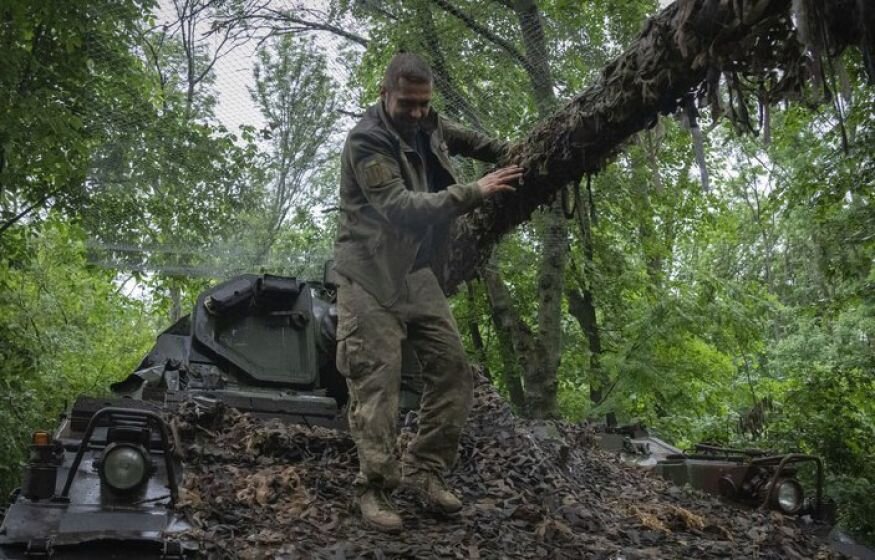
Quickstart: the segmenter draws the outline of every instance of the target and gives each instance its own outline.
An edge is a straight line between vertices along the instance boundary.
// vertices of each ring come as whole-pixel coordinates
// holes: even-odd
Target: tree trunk
[[[526,370],[526,386],[529,415],[534,418],[549,418],[558,415],[557,393],[558,383],[558,371],[561,355],[561,322],[565,264],[567,257],[567,227],[561,206],[561,202],[557,200],[545,212],[540,234],[542,245],[542,252],[538,278],[538,335],[536,343],[536,353],[535,368]]]
[[[658,226],[655,222],[653,206],[651,200],[651,192],[658,196],[663,192],[663,186],[659,166],[659,146],[661,142],[663,133],[662,127],[658,125],[653,130],[642,133],[639,140],[645,156],[647,167],[650,172],[648,179],[640,185],[640,198],[643,209],[640,216],[639,231],[648,275],[654,288],[660,288],[664,277],[663,270],[664,244],[658,231]]]
[[[512,298],[498,271],[497,259],[493,257],[486,267],[482,268],[482,276],[487,292],[493,319],[500,345],[503,364],[502,379],[509,392],[512,404],[519,411],[528,411],[527,390],[521,383],[520,371],[530,371],[535,360],[534,341],[531,331],[518,314],[512,303]]]
[[[486,350],[477,319],[476,306],[476,296],[473,283],[468,281],[467,286],[468,308],[469,312],[468,317],[468,327],[478,362],[481,364],[483,373],[488,379],[492,379],[491,373],[487,365],[486,356]]]
[[[580,237],[585,261],[582,277],[578,273],[577,278],[581,278],[579,287],[569,287],[567,293],[569,305],[569,312],[578,322],[588,341],[590,369],[589,375],[590,399],[595,405],[601,403],[605,396],[603,392],[609,381],[602,368],[601,363],[602,350],[601,337],[596,310],[592,279],[594,268],[594,249],[591,220],[592,210],[582,196],[578,201],[576,213],[580,226]]]
[[[578,322],[587,339],[589,348],[589,359],[590,365],[589,386],[590,399],[592,403],[599,404],[604,397],[603,390],[607,385],[607,381],[602,370],[601,363],[602,348],[599,327],[597,319],[592,289],[568,288],[569,312]]]
[[[539,232],[542,249],[538,272],[538,319],[537,337],[534,341],[535,357],[524,370],[527,414],[534,418],[549,418],[558,415],[557,394],[557,379],[561,353],[561,324],[565,261],[567,256],[567,226],[558,197],[554,197],[553,203],[545,210]],[[533,97],[541,117],[545,118],[555,107],[556,101],[541,17],[536,0],[515,0],[511,6],[517,17],[528,63],[526,67],[532,85]]]
[[[683,97],[698,87],[717,103],[716,85],[723,71],[760,77],[780,67],[784,72],[785,95],[792,95],[805,80],[806,72],[799,62],[804,60],[791,16],[792,0],[736,0],[728,3],[711,0],[679,0],[649,20],[645,28],[627,50],[604,69],[599,80],[535,128],[507,159],[526,166],[525,182],[516,192],[489,200],[482,207],[458,220],[441,268],[444,287],[452,293],[484,264],[502,235],[529,219],[536,208],[551,202],[560,186],[577,181],[586,173],[601,169],[632,134],[653,124],[660,115],[675,111]],[[866,33],[856,0],[819,0],[833,51],[838,52],[850,45],[864,42]]]
[[[516,340],[516,348],[523,347],[534,354],[518,355],[518,361],[523,367],[526,413],[534,417],[543,418],[555,416],[557,411],[556,400],[557,374],[561,352],[561,310],[565,261],[567,250],[567,230],[558,200],[543,216],[539,225],[542,253],[538,271],[538,324],[536,337],[513,308],[500,274],[496,260],[492,259],[490,269],[483,273],[491,303],[501,306],[492,310],[496,328],[503,338]],[[510,52],[527,73],[532,87],[532,97],[542,118],[547,117],[556,104],[541,17],[536,0],[514,0],[506,5],[516,14],[525,50],[522,54],[509,42],[496,36],[445,0],[432,0],[441,8],[457,17],[473,31]],[[424,41],[436,62],[436,82],[440,88],[453,83],[443,75],[441,59],[433,55],[440,50],[427,38],[433,27],[426,17],[423,21],[426,34]]]

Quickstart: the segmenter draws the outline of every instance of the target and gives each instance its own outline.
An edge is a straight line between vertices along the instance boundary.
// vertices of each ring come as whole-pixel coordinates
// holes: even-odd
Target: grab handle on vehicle
[[[69,501],[69,492],[86,450],[100,419],[114,414],[127,416],[129,418],[140,418],[146,422],[150,422],[157,426],[160,435],[169,485],[171,501],[171,506],[175,506],[178,496],[178,487],[175,470],[170,451],[170,442],[167,425],[159,415],[151,411],[116,407],[105,407],[96,412],[90,419],[69,472],[62,491],[58,501]]]
[[[822,505],[822,497],[824,481],[823,466],[823,462],[821,458],[816,456],[801,454],[786,454],[752,459],[751,464],[773,464],[777,463],[777,467],[768,484],[767,490],[764,501],[760,508],[765,509],[771,501],[782,472],[787,465],[792,463],[813,462],[816,464],[817,475],[816,492],[816,504],[815,514],[820,516]]]

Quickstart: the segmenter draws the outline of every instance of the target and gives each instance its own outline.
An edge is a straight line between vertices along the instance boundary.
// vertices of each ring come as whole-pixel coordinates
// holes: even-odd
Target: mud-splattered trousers
[[[401,377],[401,341],[406,338],[413,346],[422,367],[423,381],[418,431],[402,458],[405,473],[427,470],[441,475],[455,463],[460,436],[472,403],[473,385],[471,370],[454,320],[445,297],[431,269],[424,267],[406,275],[400,297],[389,306],[381,305],[373,296],[352,280],[343,279],[338,291],[338,316],[339,322],[337,360],[338,369],[347,377],[350,392],[349,425],[358,450],[360,470],[356,483],[359,487],[370,486],[388,489],[396,488],[400,480],[400,470],[395,450]]]

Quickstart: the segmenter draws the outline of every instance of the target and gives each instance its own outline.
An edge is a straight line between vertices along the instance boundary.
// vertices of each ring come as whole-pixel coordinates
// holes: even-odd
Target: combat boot
[[[410,474],[404,474],[401,483],[402,487],[412,490],[428,508],[446,514],[453,514],[459,512],[462,508],[462,502],[455,494],[450,491],[442,477],[433,473],[425,471],[421,471]]]
[[[370,527],[388,533],[398,533],[402,530],[403,526],[402,520],[389,499],[384,490],[377,488],[367,488],[359,492],[356,501],[359,509],[361,513],[364,523]]]

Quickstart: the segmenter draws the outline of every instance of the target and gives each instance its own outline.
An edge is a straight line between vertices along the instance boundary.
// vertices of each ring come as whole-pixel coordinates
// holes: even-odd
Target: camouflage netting
[[[449,520],[420,512],[410,497],[396,491],[396,500],[405,523],[405,533],[395,537],[366,529],[351,508],[352,484],[357,468],[354,446],[348,434],[323,428],[284,425],[274,421],[263,422],[229,409],[208,415],[188,402],[174,420],[178,434],[185,440],[186,470],[180,506],[197,529],[192,533],[207,558],[527,558],[761,558],[830,558],[816,541],[802,532],[792,519],[777,514],[727,506],[710,497],[677,488],[634,468],[623,466],[616,457],[591,447],[592,433],[585,427],[560,423],[528,424],[518,420],[490,385],[482,378],[477,387],[474,409],[464,436],[460,462],[448,480],[466,500],[461,516]],[[411,436],[409,426],[399,436],[399,450]]]
[[[510,159],[528,168],[524,185],[511,195],[491,201],[477,211],[458,220],[438,274],[447,290],[453,293],[461,283],[475,276],[502,235],[529,219],[534,210],[553,199],[559,187],[601,169],[631,135],[655,123],[659,115],[674,112],[683,100],[698,99],[700,105],[710,105],[713,118],[725,115],[743,129],[751,129],[746,102],[754,93],[766,106],[779,100],[799,98],[808,86],[821,99],[830,97],[828,76],[834,68],[831,60],[851,45],[861,49],[867,72],[875,84],[875,2],[864,0],[679,0],[652,18],[629,48],[603,70],[599,80],[538,126],[516,148]]]

